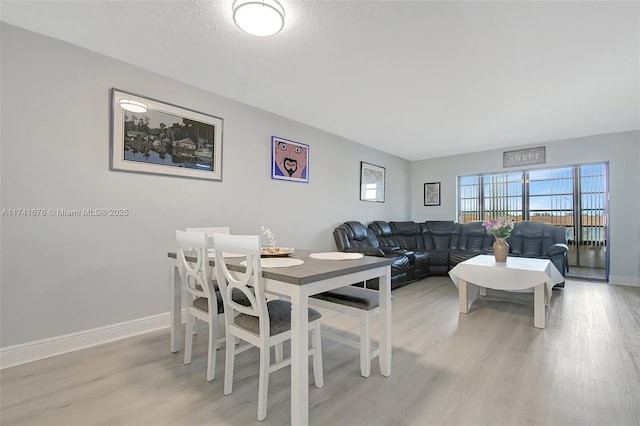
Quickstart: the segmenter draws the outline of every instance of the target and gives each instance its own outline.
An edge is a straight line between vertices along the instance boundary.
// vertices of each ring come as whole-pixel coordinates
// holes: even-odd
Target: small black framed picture
[[[360,200],[365,201],[378,202],[385,203],[385,182],[386,168],[365,162],[361,162],[360,196]]]
[[[431,183],[424,183],[424,206],[440,206],[441,202],[440,192],[441,182],[433,182]]]

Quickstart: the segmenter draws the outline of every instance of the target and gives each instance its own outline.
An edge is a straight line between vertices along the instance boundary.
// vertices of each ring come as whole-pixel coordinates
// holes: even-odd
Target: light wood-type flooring
[[[321,425],[640,425],[640,288],[568,280],[565,290],[555,290],[544,331],[533,327],[533,295],[488,291],[488,297],[475,301],[469,314],[458,314],[457,290],[447,277],[431,277],[393,291],[393,354],[391,378],[381,377],[376,359],[370,378],[361,378],[358,351],[323,338],[324,388],[315,389],[310,368],[310,424]],[[224,349],[218,352],[217,377],[214,382],[206,382],[206,331],[196,334],[193,361],[191,365],[183,365],[183,352],[172,354],[169,350],[169,329],[3,370],[1,374],[1,425],[133,425],[257,425],[258,351],[253,349],[237,356],[233,394],[223,396]],[[263,425],[287,425],[290,421],[290,370],[286,368],[270,375],[267,419]],[[323,325],[353,334],[359,326],[354,318],[323,311]]]

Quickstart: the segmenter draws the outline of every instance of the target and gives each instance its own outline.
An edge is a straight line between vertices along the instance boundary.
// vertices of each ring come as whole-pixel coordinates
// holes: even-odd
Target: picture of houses
[[[124,160],[137,162],[157,164],[214,171],[214,125],[200,122],[153,110],[142,113],[126,112],[124,116],[124,137],[122,142],[124,147]]]

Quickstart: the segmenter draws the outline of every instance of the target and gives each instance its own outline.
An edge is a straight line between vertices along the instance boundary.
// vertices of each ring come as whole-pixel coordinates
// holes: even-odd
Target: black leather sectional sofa
[[[418,223],[411,221],[374,221],[367,226],[357,221],[350,221],[342,224],[334,230],[334,236],[338,250],[348,252],[361,252],[366,255],[392,257],[394,261],[391,268],[392,289],[431,275],[447,275],[449,270],[460,262],[481,254],[491,254],[494,237],[486,231],[481,222],[459,223],[451,221],[429,221]],[[509,256],[515,256],[550,259],[564,276],[567,270],[567,261],[566,228],[539,222],[526,221],[516,224],[511,235],[507,240],[510,246]],[[374,282],[367,282],[367,287],[377,288],[378,284]],[[563,287],[564,283],[557,286]]]

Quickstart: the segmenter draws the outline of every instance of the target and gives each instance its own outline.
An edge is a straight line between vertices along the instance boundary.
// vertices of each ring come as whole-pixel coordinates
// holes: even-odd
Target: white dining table
[[[360,259],[336,260],[327,260],[310,257],[311,252],[307,250],[296,250],[291,257],[303,260],[304,264],[287,267],[273,268],[262,268],[266,292],[284,296],[292,302],[291,371],[291,425],[307,425],[309,421],[308,345],[307,325],[308,317],[308,300],[312,295],[364,281],[379,278],[379,288],[380,310],[379,317],[380,347],[379,362],[381,374],[387,377],[391,375],[392,324],[391,299],[391,258],[365,256]],[[170,278],[171,292],[171,352],[178,352],[182,345],[182,287],[175,253],[168,253],[168,257],[172,258]],[[230,269],[245,270],[240,263],[244,258],[231,257],[224,260]],[[213,258],[210,258],[210,265],[214,266]]]

